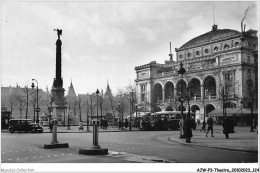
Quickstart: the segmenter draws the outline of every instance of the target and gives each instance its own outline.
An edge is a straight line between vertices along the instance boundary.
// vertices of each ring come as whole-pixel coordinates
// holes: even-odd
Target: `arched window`
[[[228,49],[230,46],[227,44],[225,44],[224,47],[224,49]]]
[[[188,53],[187,56],[190,57],[191,55],[191,53]]]
[[[216,46],[214,49],[214,51],[218,51],[218,47]]]
[[[235,42],[235,44],[233,45],[238,46],[239,44],[239,42]]]
[[[204,52],[207,53],[210,51],[207,49],[206,48]]]
[[[200,55],[200,52],[198,51],[196,51],[196,55]]]

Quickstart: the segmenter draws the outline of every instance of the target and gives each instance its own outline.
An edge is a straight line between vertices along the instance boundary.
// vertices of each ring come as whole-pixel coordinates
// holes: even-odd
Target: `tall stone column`
[[[53,148],[67,148],[69,147],[68,143],[59,143],[57,139],[57,126],[59,123],[60,125],[62,121],[61,121],[64,116],[64,111],[66,108],[64,96],[64,92],[62,75],[61,70],[62,69],[61,62],[61,47],[62,43],[60,39],[60,35],[62,35],[62,30],[58,29],[55,29],[55,31],[57,31],[58,38],[56,42],[56,78],[54,78],[53,86],[51,91],[52,95],[51,102],[51,105],[53,101],[54,103],[53,107],[52,105],[53,111],[53,116],[51,121],[53,126],[53,133],[52,140],[51,144],[46,144],[45,143],[44,148],[48,149]]]
[[[173,97],[176,97],[177,95],[177,86],[175,86],[174,89],[174,93]]]
[[[162,101],[165,102],[165,90],[163,88],[162,93]]]
[[[204,100],[204,85],[201,85],[201,100]]]

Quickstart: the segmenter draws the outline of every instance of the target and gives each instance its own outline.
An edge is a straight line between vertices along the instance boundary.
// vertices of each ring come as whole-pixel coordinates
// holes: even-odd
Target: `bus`
[[[178,130],[179,128],[179,122],[182,116],[181,115],[181,111],[159,111],[161,112],[156,112],[151,114],[150,121],[150,125],[153,130]],[[188,113],[188,111],[183,111],[183,115],[186,117]],[[191,116],[194,114],[193,112],[190,112]]]

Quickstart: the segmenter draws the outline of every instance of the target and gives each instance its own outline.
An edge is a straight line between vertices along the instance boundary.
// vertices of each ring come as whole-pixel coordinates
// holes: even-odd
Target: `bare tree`
[[[111,95],[107,98],[109,98],[110,105],[113,113],[113,119],[112,124],[115,125],[115,114],[114,105],[113,96]]]
[[[81,103],[82,101],[80,97],[79,96],[78,101],[79,113],[80,123],[82,121],[81,112]]]
[[[103,96],[102,94],[99,98],[99,104],[101,116],[101,129],[103,126],[102,120],[104,119],[102,119],[103,117],[102,113],[103,115],[103,105],[104,101]]]
[[[26,104],[26,102],[24,97],[19,91],[16,97],[16,98],[18,105],[18,109],[20,113],[20,118],[22,118],[22,112]]]
[[[7,96],[6,100],[6,104],[10,109],[11,115],[10,113],[10,118],[12,118],[12,114],[16,106],[16,102],[17,104],[16,99],[16,93],[15,92],[11,92],[10,95]]]
[[[26,97],[25,101],[27,102],[25,102],[26,106],[26,120],[28,116],[29,100],[29,94],[30,96],[28,85],[26,85],[24,89],[24,92]]]

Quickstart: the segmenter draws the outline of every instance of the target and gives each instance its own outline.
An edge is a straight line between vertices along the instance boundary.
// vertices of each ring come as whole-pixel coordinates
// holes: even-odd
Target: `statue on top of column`
[[[57,31],[58,39],[60,39],[60,35],[62,35],[62,29],[54,29],[54,31]]]

